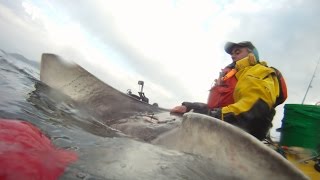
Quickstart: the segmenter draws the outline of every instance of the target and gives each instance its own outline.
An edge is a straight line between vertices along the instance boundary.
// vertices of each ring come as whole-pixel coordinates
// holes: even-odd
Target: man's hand
[[[193,112],[204,114],[208,114],[208,109],[207,104],[203,103],[195,102],[183,102],[181,106],[177,106],[173,108],[170,112],[172,113],[176,113],[183,114],[192,110],[193,110]]]
[[[186,106],[187,110],[185,111],[190,112],[188,111],[193,110],[193,112],[204,114],[208,114],[208,108],[207,104],[198,102],[183,102],[182,105],[185,106]]]
[[[183,114],[187,112],[187,107],[182,105],[181,106],[177,106],[170,110],[170,114],[171,113]]]

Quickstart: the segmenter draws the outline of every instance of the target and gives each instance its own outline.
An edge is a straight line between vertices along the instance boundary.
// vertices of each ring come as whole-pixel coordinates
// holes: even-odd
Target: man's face
[[[235,62],[247,56],[248,56],[249,52],[247,48],[246,47],[242,47],[236,46],[232,49],[231,53],[231,57],[234,62]]]

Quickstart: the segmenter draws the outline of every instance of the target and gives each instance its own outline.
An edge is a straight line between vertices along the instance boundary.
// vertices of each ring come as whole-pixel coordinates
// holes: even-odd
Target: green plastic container
[[[316,150],[320,150],[320,106],[313,105],[291,104],[285,104],[284,109],[284,117],[282,121],[282,126],[280,130],[281,134],[280,139],[280,145],[302,147]]]

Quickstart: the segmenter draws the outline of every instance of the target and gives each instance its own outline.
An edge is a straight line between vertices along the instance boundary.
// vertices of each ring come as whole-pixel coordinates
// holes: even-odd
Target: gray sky
[[[267,61],[270,66],[278,67],[286,78],[289,92],[288,104],[301,103],[320,56],[320,24],[317,19],[320,15],[320,0],[280,0],[276,1],[262,0],[220,0],[215,1],[209,0],[161,0],[156,1],[144,0],[89,0],[13,0],[9,1],[0,0],[0,48],[8,52],[20,53],[29,59],[40,61],[41,54],[45,52],[55,53],[67,59],[75,61],[104,81],[123,92],[130,88],[136,94],[138,90],[137,80],[145,80],[145,93],[152,103],[157,102],[160,106],[168,108],[178,105],[184,101],[206,102],[209,90],[220,69],[231,62],[230,57],[224,52],[223,47],[226,41],[240,41],[251,40],[259,50],[260,58]],[[320,100],[318,93],[320,88],[320,66],[316,74],[306,99],[305,104],[314,104]],[[283,113],[283,106],[279,106],[274,122],[276,128],[280,126]]]

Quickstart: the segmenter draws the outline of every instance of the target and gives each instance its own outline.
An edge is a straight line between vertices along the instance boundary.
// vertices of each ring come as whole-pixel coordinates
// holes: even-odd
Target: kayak
[[[288,146],[283,146],[282,148],[287,159],[298,168],[305,174],[313,180],[316,180],[320,179],[320,158],[319,154],[315,151],[314,150],[302,147],[292,146],[286,147]]]
[[[238,128],[222,121],[205,115],[190,112],[185,114],[181,117],[172,115],[166,110],[135,99],[117,90],[99,79],[75,63],[66,62],[59,56],[52,54],[43,54],[41,62],[40,80],[52,88],[58,90],[84,106],[91,112],[100,118],[105,120],[103,123],[124,133],[136,139],[145,141],[151,145],[171,150],[200,156],[209,160],[217,179],[309,179],[306,175],[279,154],[249,134]]]

